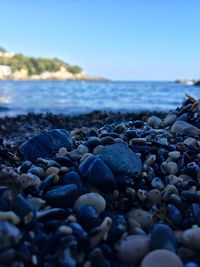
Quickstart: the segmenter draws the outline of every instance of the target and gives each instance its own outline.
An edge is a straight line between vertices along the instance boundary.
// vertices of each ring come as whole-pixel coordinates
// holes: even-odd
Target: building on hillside
[[[11,67],[4,65],[0,65],[0,79],[6,78],[10,76],[12,73]]]
[[[13,57],[13,53],[9,52],[5,51],[7,52],[0,51],[0,57],[6,58],[10,58]]]

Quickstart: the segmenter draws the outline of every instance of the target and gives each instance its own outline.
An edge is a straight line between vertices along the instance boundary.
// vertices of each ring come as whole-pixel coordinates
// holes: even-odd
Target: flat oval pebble
[[[135,176],[137,177],[141,175],[142,168],[142,164],[141,160],[133,151],[129,149],[127,145],[124,145],[124,143],[115,143],[117,144],[109,145],[108,145],[101,149],[100,155],[101,159],[111,168],[113,172],[119,175],[124,175]]]
[[[179,151],[171,151],[173,152],[169,152],[168,155],[168,156],[174,160],[175,160],[179,159],[181,155]]]
[[[74,205],[74,209],[77,209],[83,206],[88,205],[93,207],[100,213],[104,211],[106,207],[106,202],[105,200],[100,194],[96,193],[87,193],[82,195],[75,201]]]
[[[163,250],[156,250],[149,253],[143,260],[141,264],[141,267],[170,267],[183,267],[183,264],[180,258],[175,254],[174,253],[167,250],[161,249]]]
[[[200,250],[200,227],[193,227],[193,228],[185,230],[182,236],[182,243],[187,247],[192,248],[190,249]]]
[[[19,180],[21,184],[22,190],[27,188],[31,186],[37,186],[39,187],[41,183],[41,181],[38,176],[34,175],[30,173],[26,173],[28,174],[23,174],[19,176]]]
[[[70,150],[72,146],[72,143],[69,137],[69,135],[67,131],[62,129],[55,129],[47,132],[43,132],[20,145],[20,151],[24,157],[26,159],[32,162],[35,162],[37,158],[53,158],[59,150],[61,147],[65,147]]]
[[[121,239],[116,245],[117,253],[117,255],[120,261],[125,264],[136,264],[140,262],[143,258],[144,256],[150,252],[151,246],[149,237],[142,235],[131,235]]]

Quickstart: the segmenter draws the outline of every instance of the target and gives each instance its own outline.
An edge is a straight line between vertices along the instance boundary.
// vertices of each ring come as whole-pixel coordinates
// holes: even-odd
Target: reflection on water
[[[0,116],[9,115],[13,115],[30,112],[49,112],[71,114],[76,114],[89,112],[95,110],[120,111],[124,112],[133,111],[166,111],[175,108],[180,105],[184,98],[186,93],[198,98],[200,97],[200,88],[193,86],[183,85],[171,82],[83,82],[77,81],[73,82],[57,81],[0,81],[0,108],[9,108],[9,110],[0,112]]]

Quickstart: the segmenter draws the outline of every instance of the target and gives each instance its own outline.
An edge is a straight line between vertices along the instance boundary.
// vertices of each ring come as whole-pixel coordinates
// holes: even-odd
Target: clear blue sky
[[[101,75],[112,79],[123,80],[173,80],[177,78],[200,78],[200,0],[1,0],[0,5],[0,45],[13,52],[21,52],[27,55],[45,57],[58,57],[70,63],[81,65],[86,72],[95,75]]]

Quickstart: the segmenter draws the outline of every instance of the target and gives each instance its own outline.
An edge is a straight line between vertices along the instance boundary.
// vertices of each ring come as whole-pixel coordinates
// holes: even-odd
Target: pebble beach
[[[87,114],[73,116],[49,114],[32,114],[0,118],[0,267],[8,266],[15,267],[37,266],[54,267],[73,267],[77,266],[90,267],[200,267],[200,101],[188,95],[181,106],[168,112],[118,113],[114,112],[94,112]]]

